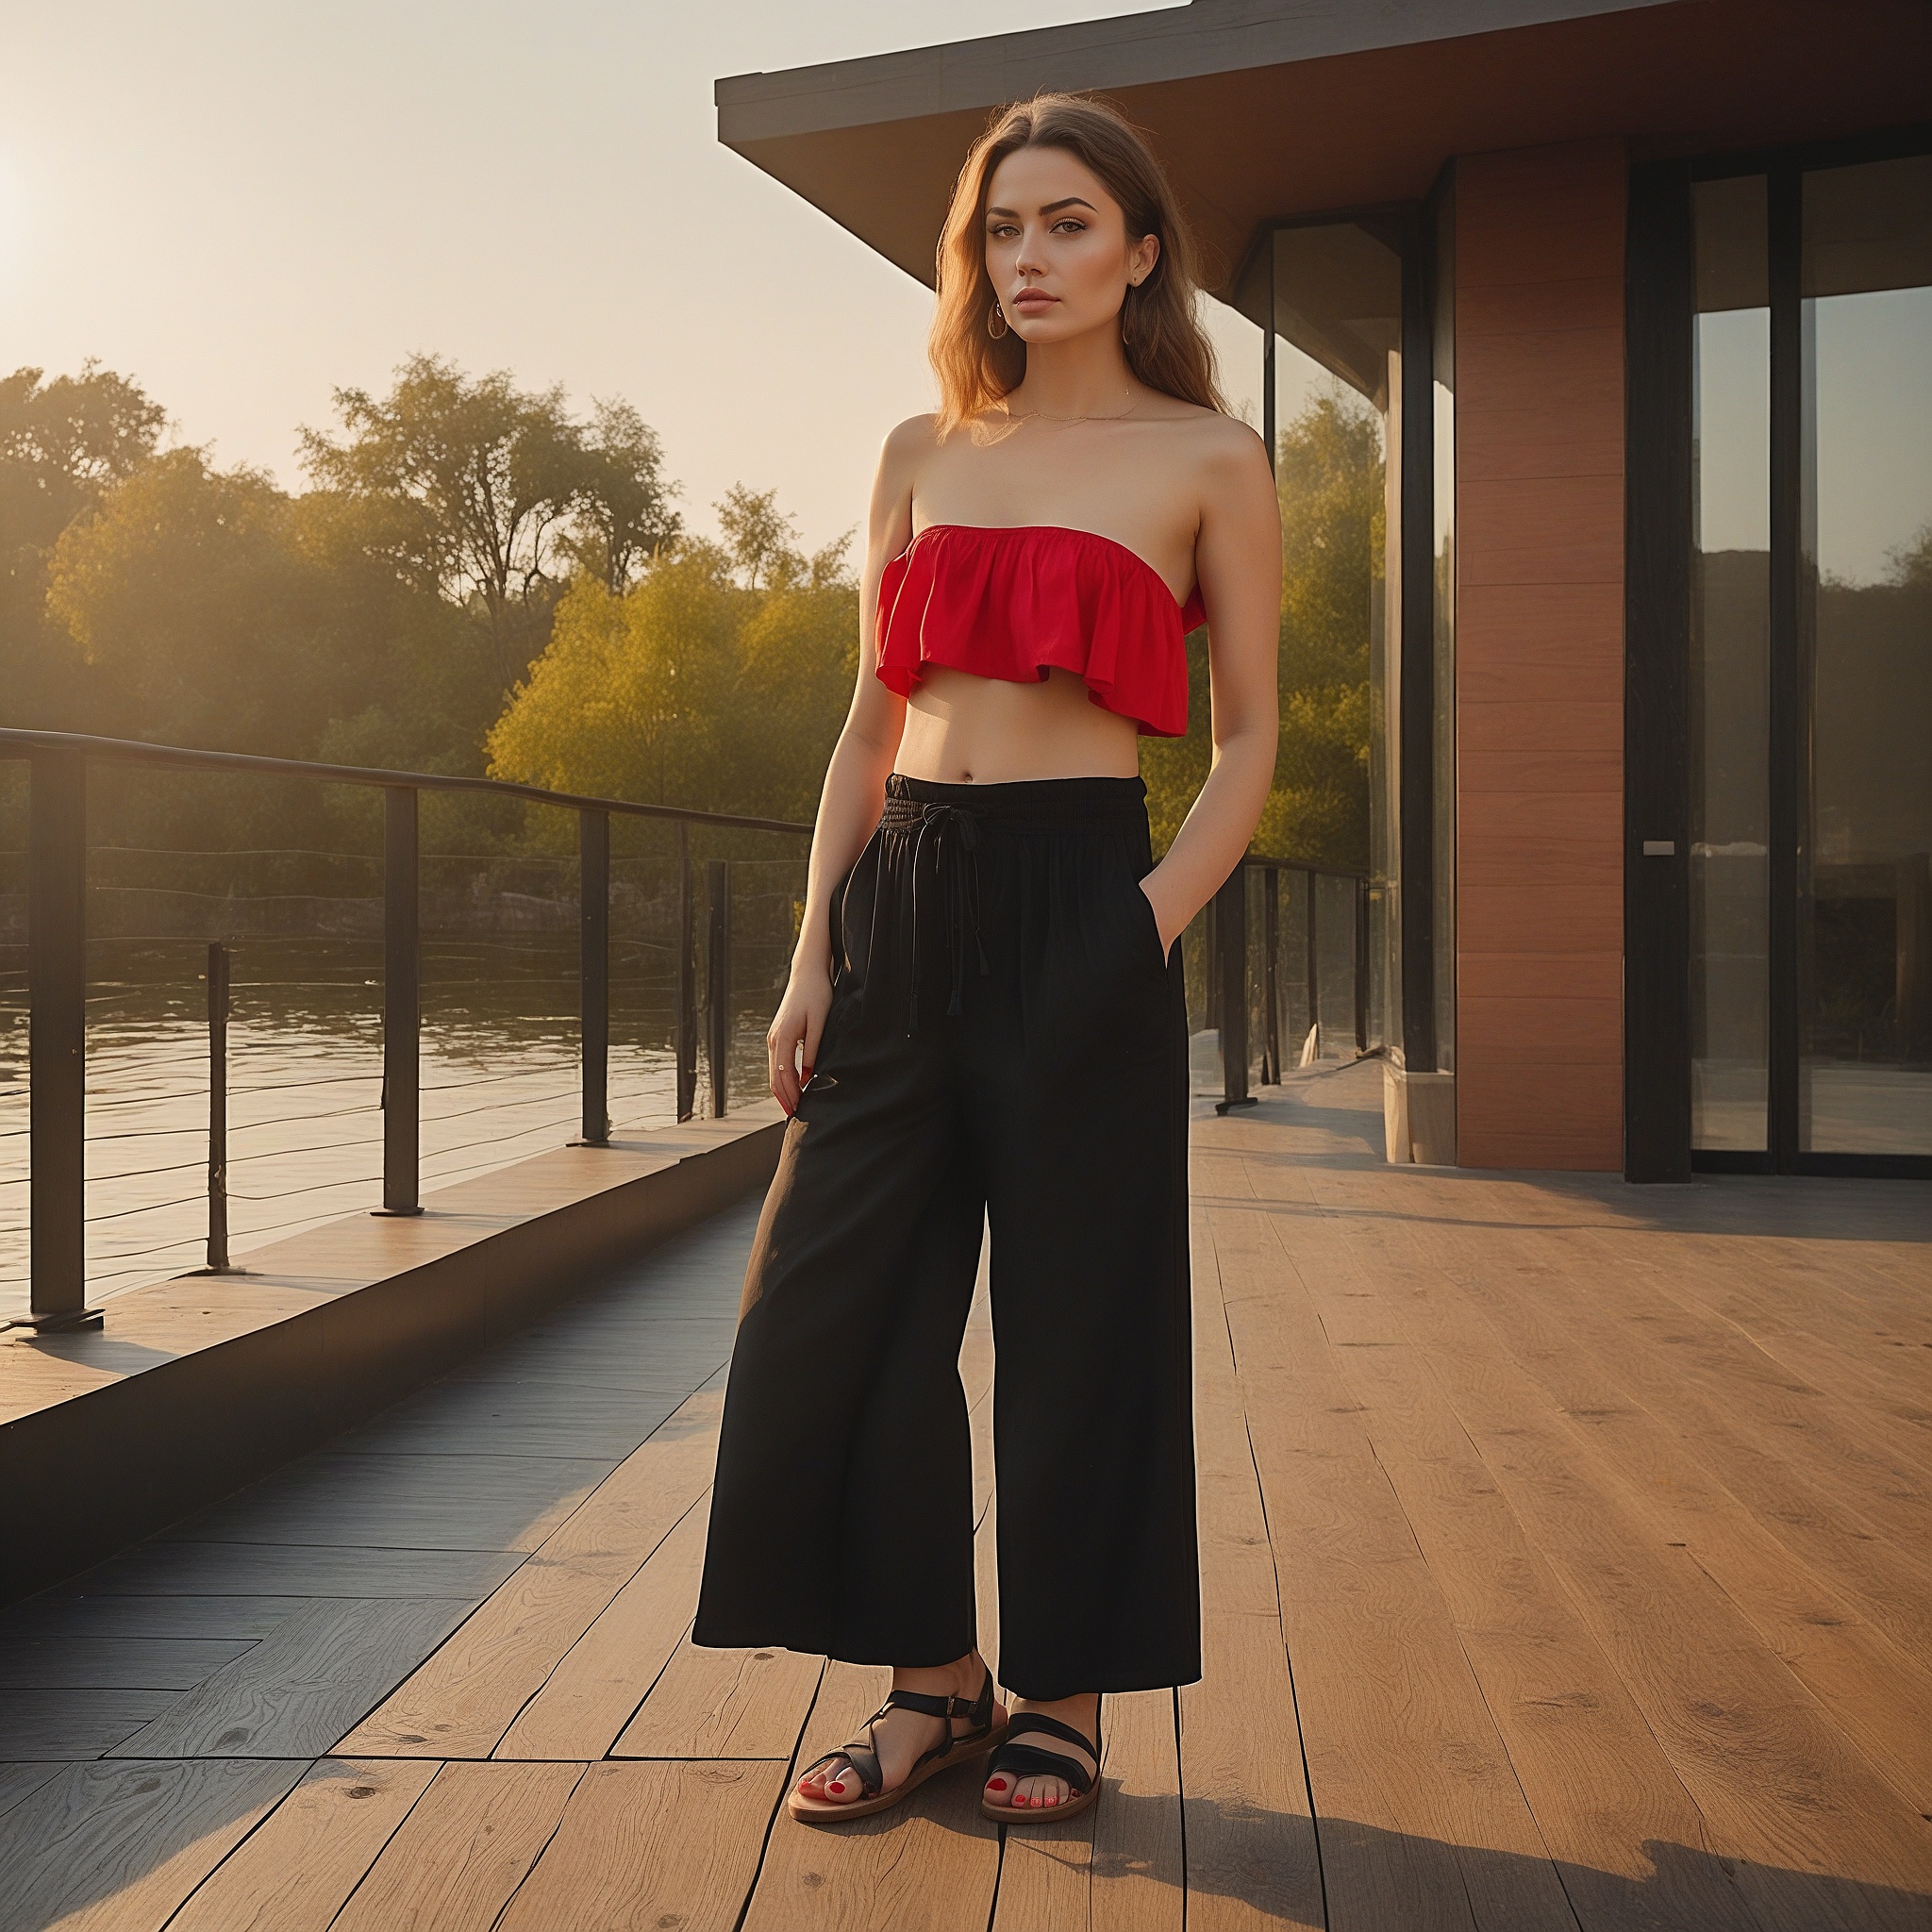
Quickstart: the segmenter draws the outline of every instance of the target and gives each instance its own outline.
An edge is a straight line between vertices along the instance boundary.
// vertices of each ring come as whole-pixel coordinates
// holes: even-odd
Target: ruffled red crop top
[[[1052,667],[1080,675],[1094,704],[1136,720],[1143,735],[1183,736],[1187,728],[1188,692],[1184,638],[1206,619],[1197,589],[1181,607],[1157,571],[1128,546],[1095,533],[1055,525],[996,526],[929,525],[887,566],[881,577],[876,627],[879,678],[901,695],[909,694],[929,663],[1009,681],[1044,681]]]

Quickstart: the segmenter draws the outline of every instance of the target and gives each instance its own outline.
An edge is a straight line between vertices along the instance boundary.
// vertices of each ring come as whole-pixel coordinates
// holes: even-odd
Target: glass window
[[[1768,910],[1769,808],[1770,362],[1766,179],[1755,175],[1701,182],[1693,191],[1696,313],[1693,341],[1693,513],[1690,693],[1691,1141],[1693,1148],[1761,1151],[1767,1147],[1769,979]]]
[[[1456,968],[1455,865],[1457,762],[1455,685],[1456,589],[1455,544],[1455,280],[1453,195],[1443,193],[1437,211],[1433,267],[1432,338],[1433,475],[1432,492],[1432,624],[1434,740],[1432,770],[1433,917],[1431,926],[1435,998],[1436,1066],[1444,1073],[1455,1070]]]
[[[1272,252],[1274,458],[1285,538],[1280,655],[1284,730],[1274,799],[1281,822],[1259,838],[1261,848],[1369,874],[1368,1041],[1400,1057],[1399,909],[1397,905],[1399,692],[1395,688],[1399,575],[1386,568],[1398,539],[1398,465],[1389,456],[1400,447],[1401,254],[1399,235],[1353,222],[1277,229]],[[1331,1025],[1324,985],[1324,1050],[1354,1052],[1353,1026]]]
[[[1809,1152],[1901,1154],[1932,1153],[1932,156],[1809,172],[1803,192],[1802,325],[1805,441],[1801,472],[1801,675],[1809,687],[1808,808],[1803,813],[1799,878],[1799,1147]]]

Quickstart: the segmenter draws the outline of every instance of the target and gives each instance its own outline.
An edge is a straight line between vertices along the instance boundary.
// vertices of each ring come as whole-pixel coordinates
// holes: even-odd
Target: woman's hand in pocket
[[[1160,866],[1157,866],[1138,882],[1138,888],[1147,900],[1153,911],[1163,957],[1171,953],[1174,939],[1185,925],[1189,915],[1175,916],[1175,910],[1167,904]]]
[[[803,1078],[810,1075],[832,999],[832,990],[827,971],[795,962],[784,994],[767,1034],[770,1091],[789,1117],[797,1111]]]

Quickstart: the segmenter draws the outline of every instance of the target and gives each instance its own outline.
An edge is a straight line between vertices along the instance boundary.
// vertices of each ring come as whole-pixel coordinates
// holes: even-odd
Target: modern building
[[[1307,395],[1325,392],[1374,423],[1384,493],[1364,600],[1373,693],[1371,1012],[1389,1070],[1390,1158],[1681,1177],[1695,1170],[1932,1174],[1932,8],[1901,0],[1198,0],[1183,8],[720,82],[721,139],[914,275],[930,281],[938,227],[964,150],[1000,104],[1044,88],[1102,92],[1154,135],[1215,259],[1212,293],[1253,324],[1252,390],[1271,445]]]

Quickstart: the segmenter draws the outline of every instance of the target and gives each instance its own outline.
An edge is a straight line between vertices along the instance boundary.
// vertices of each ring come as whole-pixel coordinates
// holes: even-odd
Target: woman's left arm
[[[1167,855],[1142,881],[1165,943],[1172,941],[1226,879],[1248,847],[1274,778],[1278,724],[1277,668],[1281,573],[1281,535],[1274,482],[1264,446],[1252,432],[1229,422],[1215,425],[1216,441],[1205,466],[1195,568],[1209,625],[1212,759],[1209,774]]]

